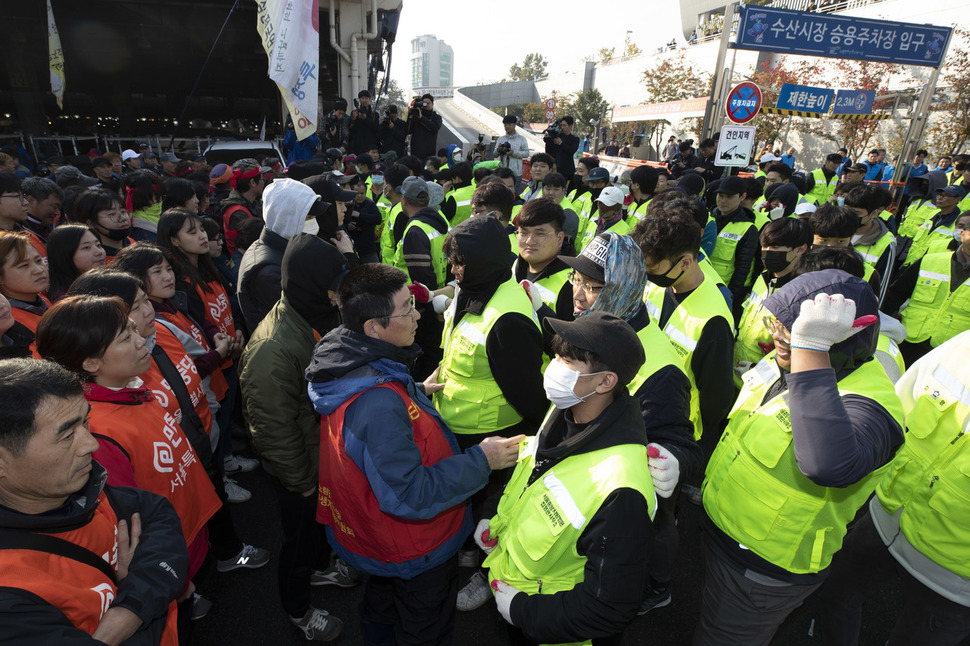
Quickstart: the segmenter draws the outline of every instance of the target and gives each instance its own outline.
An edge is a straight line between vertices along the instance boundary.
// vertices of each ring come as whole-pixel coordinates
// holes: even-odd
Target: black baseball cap
[[[579,256],[557,256],[568,266],[591,279],[601,282],[605,282],[605,270],[609,248],[609,234],[605,232],[598,235],[588,243]]]
[[[547,330],[559,335],[562,339],[574,346],[596,354],[611,372],[616,372],[620,384],[626,385],[633,379],[645,361],[645,355],[643,346],[632,327],[622,319],[614,315],[601,311],[591,311],[571,321],[567,321],[548,317],[543,323]]]
[[[731,195],[746,193],[747,188],[745,180],[737,176],[730,176],[721,180],[715,191],[717,193]]]

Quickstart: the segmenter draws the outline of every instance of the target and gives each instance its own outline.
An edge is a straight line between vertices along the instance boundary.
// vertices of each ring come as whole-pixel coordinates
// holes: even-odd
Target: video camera
[[[558,121],[549,124],[542,134],[545,142],[550,142],[557,138],[561,138],[561,123]]]

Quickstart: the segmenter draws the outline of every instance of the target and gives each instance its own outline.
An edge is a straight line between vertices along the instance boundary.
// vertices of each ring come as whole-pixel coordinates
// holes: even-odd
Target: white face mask
[[[579,377],[602,374],[606,371],[584,374],[569,368],[556,358],[549,365],[544,373],[543,386],[548,399],[554,404],[557,409],[564,410],[583,402],[590,396],[594,394],[595,390],[585,396],[580,397],[575,394],[574,389]]]
[[[769,216],[771,220],[775,220],[779,219],[784,216],[785,206],[779,206],[774,208],[769,211]]]
[[[962,243],[962,237],[963,229],[955,229],[953,233],[953,237],[957,244],[957,245],[961,245]]]
[[[453,155],[453,159],[455,163],[460,163],[462,160],[462,154],[460,151],[456,151]]]

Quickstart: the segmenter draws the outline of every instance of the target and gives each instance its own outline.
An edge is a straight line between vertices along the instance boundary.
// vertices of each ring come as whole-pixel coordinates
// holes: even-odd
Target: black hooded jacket
[[[142,534],[126,577],[119,582],[117,595],[110,607],[125,608],[138,616],[144,624],[125,644],[135,646],[153,646],[158,644],[166,623],[168,605],[183,588],[188,569],[188,555],[178,516],[169,501],[161,496],[135,488],[105,486],[107,475],[101,464],[94,462],[86,486],[69,496],[62,507],[39,514],[25,514],[0,505],[0,528],[31,533],[54,534],[83,527],[90,522],[103,490],[118,519],[130,521],[134,513],[141,514]],[[61,611],[30,592],[10,587],[0,587],[0,644],[29,644],[88,645],[101,644],[85,632],[73,626]]]
[[[539,328],[531,318],[518,313],[510,312],[498,317],[486,337],[485,349],[492,376],[506,399],[522,417],[523,421],[506,430],[511,435],[521,432],[531,434],[540,425],[549,406],[543,388],[541,371],[543,343]],[[449,235],[453,236],[464,262],[464,273],[456,297],[456,308],[453,326],[457,326],[466,313],[481,314],[499,286],[512,278],[510,263],[511,249],[508,235],[499,220],[489,217],[475,217],[460,223]]]
[[[829,351],[832,368],[790,373],[782,370],[780,379],[768,389],[763,401],[768,401],[787,389],[795,457],[800,471],[815,484],[825,487],[843,488],[853,484],[891,460],[904,439],[902,428],[879,402],[860,395],[839,396],[838,382],[868,361],[872,361],[878,339],[879,321],[834,346]],[[801,275],[765,299],[764,305],[788,330],[792,328],[803,301],[813,299],[818,293],[839,294],[856,302],[856,316],[878,315],[876,297],[867,283],[841,270],[827,269]],[[738,544],[706,519],[705,527],[713,539],[712,543],[717,551],[748,568],[781,580],[806,583],[816,581],[828,572],[796,576],[762,559],[749,550],[740,549]]]
[[[578,539],[576,547],[579,554],[586,557],[583,580],[570,590],[550,595],[515,595],[510,608],[512,623],[530,637],[544,643],[571,642],[620,634],[636,616],[643,591],[653,533],[648,507],[642,495],[633,489],[624,488],[611,492]],[[638,403],[623,387],[616,392],[616,399],[594,420],[586,424],[575,424],[569,411],[555,410],[546,422],[540,434],[535,466],[529,480],[530,484],[540,478],[551,468],[568,457],[623,444],[645,445],[647,441]]]

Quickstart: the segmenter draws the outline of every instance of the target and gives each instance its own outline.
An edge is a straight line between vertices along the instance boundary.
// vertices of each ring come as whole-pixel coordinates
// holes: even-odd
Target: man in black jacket
[[[473,533],[476,541],[489,555],[486,561],[499,612],[508,623],[512,642],[563,643],[605,638],[605,643],[619,643],[624,628],[635,618],[640,601],[650,555],[651,521],[656,501],[650,478],[643,466],[647,458],[647,439],[637,403],[625,387],[644,362],[644,353],[631,326],[617,317],[601,312],[593,312],[572,322],[547,319],[545,325],[557,334],[552,341],[558,356],[547,369],[544,384],[547,395],[556,408],[524,450],[495,515],[480,522]]]
[[[430,94],[424,94],[420,105],[409,110],[407,123],[408,131],[411,136],[410,149],[411,154],[419,159],[424,159],[436,154],[437,148],[437,136],[442,124],[442,117],[434,111],[434,97]]]
[[[382,155],[390,151],[394,151],[398,158],[402,157],[406,155],[406,139],[408,132],[407,123],[399,118],[399,112],[398,107],[394,104],[390,104],[386,110],[386,115],[380,124],[380,152]]]
[[[377,147],[379,125],[377,115],[371,105],[371,96],[367,90],[361,90],[358,94],[359,106],[352,111],[349,127],[349,151],[357,155],[362,155]]]
[[[574,174],[576,170],[574,156],[579,146],[579,139],[572,132],[574,121],[572,116],[567,115],[560,120],[560,136],[546,139],[546,153],[554,158],[556,171],[568,179]]]
[[[0,530],[4,535],[0,550],[0,642],[7,644],[89,644],[94,643],[156,645],[175,630],[169,614],[177,612],[173,602],[186,585],[188,556],[178,516],[166,498],[129,487],[106,487],[106,470],[90,456],[99,447],[86,423],[89,408],[79,379],[53,362],[13,359],[0,362],[0,410],[4,410],[4,422],[0,429]]]

